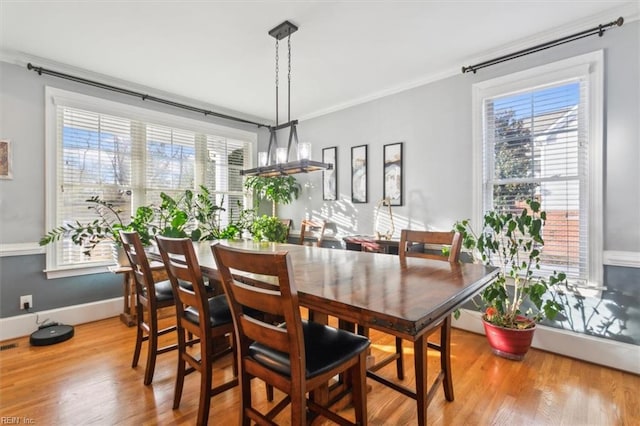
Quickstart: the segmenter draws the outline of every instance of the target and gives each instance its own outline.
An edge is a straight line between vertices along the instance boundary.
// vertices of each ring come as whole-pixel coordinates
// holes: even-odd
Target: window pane
[[[59,153],[57,170],[59,182],[57,196],[57,226],[79,222],[85,225],[100,217],[86,200],[96,196],[113,205],[113,211],[106,210],[99,212],[108,222],[121,221],[128,224],[137,205],[161,205],[161,191],[178,201],[187,189],[198,191],[201,184],[206,186],[217,203],[227,210],[220,216],[220,226],[225,227],[231,218],[236,219],[244,207],[243,180],[239,172],[245,165],[249,143],[155,124],[150,124],[79,109],[61,106],[57,108],[58,120],[57,143]],[[68,236],[56,248],[58,266],[112,261],[110,244],[98,244],[87,256],[86,249],[75,245]]]
[[[491,153],[485,159],[486,189],[491,196],[486,201],[486,209],[508,210],[518,214],[526,205],[524,201],[531,198],[540,201],[543,209],[548,213],[544,230],[543,273],[553,270],[564,270],[573,278],[587,278],[587,266],[587,211],[581,208],[586,202],[586,141],[585,126],[582,122],[584,115],[584,84],[579,81],[566,83],[485,100],[485,155]]]
[[[61,125],[61,162],[59,170],[63,184],[58,199],[59,224],[88,223],[99,217],[97,212],[87,200],[97,194],[102,199],[114,205],[114,210],[119,213],[119,217],[127,221],[131,214],[130,199],[128,195],[128,188],[130,184],[131,156],[131,142],[129,136],[129,121],[124,119],[68,108],[62,110]],[[63,265],[93,261],[111,260],[111,248],[109,244],[101,244],[91,251],[89,256],[83,253],[83,248],[73,244],[70,237],[65,237],[61,244],[60,258]],[[106,210],[100,212],[110,221],[119,220],[112,211]]]

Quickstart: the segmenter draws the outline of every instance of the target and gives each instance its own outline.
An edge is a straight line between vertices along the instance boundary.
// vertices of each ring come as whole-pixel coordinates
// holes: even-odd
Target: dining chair
[[[143,342],[148,342],[147,358],[144,377],[144,385],[150,385],[153,379],[157,355],[177,349],[177,344],[172,344],[158,348],[158,337],[176,331],[175,323],[167,327],[159,328],[158,323],[158,311],[163,308],[174,306],[175,303],[171,286],[169,280],[155,281],[146,253],[137,232],[130,232],[120,231],[120,238],[127,258],[131,266],[135,284],[136,318],[136,340],[132,363],[132,368],[137,367]]]
[[[407,258],[412,258],[434,259],[453,263],[458,262],[462,243],[461,235],[457,232],[440,232],[409,230],[404,229],[401,233],[399,248],[399,260],[402,267],[407,268]],[[435,327],[433,331],[440,330],[440,343],[427,342],[427,347],[440,352],[441,370],[446,400],[453,400],[453,386],[451,373],[450,352],[451,320],[450,314],[439,325]],[[404,380],[403,343],[401,338],[395,337],[395,353],[370,367],[370,371],[375,371],[396,359],[397,379]],[[362,334],[367,335],[367,329]]]
[[[288,241],[289,233],[289,232],[291,228],[292,220],[290,219],[282,219],[281,217],[280,221],[282,224],[286,226],[287,230],[285,241],[286,242]]]
[[[178,368],[175,386],[173,408],[177,409],[180,404],[185,376],[195,371],[200,372],[200,393],[196,424],[201,425],[207,424],[210,410],[210,398],[237,385],[237,364],[233,347],[214,348],[214,340],[218,343],[221,337],[229,336],[233,339],[233,323],[226,296],[222,294],[211,297],[204,283],[203,276],[191,240],[187,238],[173,238],[156,236],[156,241],[170,281],[176,302],[176,311],[178,338]],[[213,362],[231,352],[234,352],[233,368],[234,378],[216,386],[213,386]],[[187,350],[199,342],[199,353]]]
[[[315,245],[321,248],[323,239],[326,226],[326,221],[322,220],[306,220],[306,219],[301,222],[300,234],[300,238],[299,245],[305,245],[305,237],[310,235],[316,239]]]
[[[252,422],[273,425],[273,418],[290,404],[290,425],[307,425],[309,410],[341,425],[357,424],[367,425],[366,392],[366,353],[370,343],[367,338],[339,329],[301,319],[297,291],[290,256],[286,251],[266,253],[255,252],[227,247],[218,243],[213,245],[212,249],[224,289],[228,297],[234,321],[238,354],[241,396],[241,424],[248,425]],[[351,380],[353,406],[355,410],[355,424],[330,410],[330,405],[314,399],[333,377],[344,372]],[[257,377],[288,395],[264,415],[252,405],[251,381]],[[248,310],[258,310],[268,314],[282,316],[286,322],[277,327],[248,315]],[[257,276],[263,286],[250,283]],[[307,399],[306,393],[310,393],[311,399]],[[243,279],[248,275],[250,280]]]

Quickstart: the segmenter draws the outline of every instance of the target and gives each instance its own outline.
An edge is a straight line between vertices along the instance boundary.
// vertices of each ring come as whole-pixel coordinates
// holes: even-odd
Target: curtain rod
[[[601,24],[596,27],[551,41],[547,42],[525,49],[490,60],[466,67],[462,66],[462,73],[472,72],[475,74],[477,70],[483,68],[494,65],[553,47],[593,35],[598,35],[602,37],[604,33],[608,28],[616,26],[622,26],[624,22],[623,16],[618,18],[618,19],[607,24]]]
[[[64,73],[35,66],[28,62],[27,68],[36,72],[40,75],[45,74],[61,78],[115,92],[140,98],[144,101],[151,101],[201,114],[213,116],[242,123],[255,125],[259,127],[271,127],[268,125],[264,124],[225,114],[203,109],[165,99],[119,87],[103,83]]]

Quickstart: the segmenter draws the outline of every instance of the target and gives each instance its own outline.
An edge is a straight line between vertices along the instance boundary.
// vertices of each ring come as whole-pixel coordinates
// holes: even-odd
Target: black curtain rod
[[[472,72],[475,73],[479,69],[494,65],[553,47],[593,35],[603,36],[605,31],[609,28],[615,26],[622,26],[624,22],[624,18],[620,17],[618,19],[607,24],[602,25],[567,36],[551,41],[547,42],[525,49],[490,60],[466,67],[462,66],[462,73]]]
[[[60,72],[35,66],[28,62],[27,68],[36,72],[40,75],[45,74],[88,85],[115,92],[140,98],[144,101],[151,101],[201,114],[213,116],[242,123],[255,125],[259,127],[271,127],[268,125],[225,114],[219,113],[157,97],[142,93],[106,84]]]

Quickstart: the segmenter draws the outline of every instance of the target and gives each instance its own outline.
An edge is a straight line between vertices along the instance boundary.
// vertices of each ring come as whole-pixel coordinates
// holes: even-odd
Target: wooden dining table
[[[344,321],[379,330],[412,342],[414,346],[416,385],[414,391],[397,384],[391,384],[393,388],[417,400],[417,424],[421,426],[426,423],[429,387],[427,381],[426,337],[444,319],[492,281],[497,274],[497,269],[478,264],[452,263],[427,259],[407,258],[407,267],[401,267],[398,256],[296,245],[246,241],[220,241],[220,243],[231,247],[264,252],[288,252],[292,262],[295,285],[298,291],[299,303],[315,313],[336,317]],[[216,264],[211,251],[211,242],[194,242],[194,246],[203,274],[212,280],[219,280]],[[390,382],[369,371],[366,375],[389,385]]]

